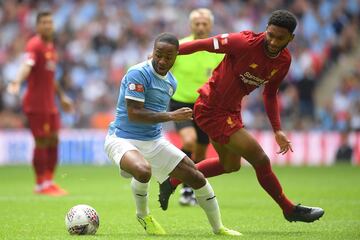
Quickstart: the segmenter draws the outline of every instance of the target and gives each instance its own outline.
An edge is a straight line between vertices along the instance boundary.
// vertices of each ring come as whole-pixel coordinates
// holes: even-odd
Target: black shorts
[[[194,127],[197,135],[197,143],[201,144],[205,144],[205,145],[209,144],[209,139],[208,135],[199,128],[195,121],[189,120],[187,121],[185,121],[175,122],[175,127],[177,132],[186,127]],[[170,104],[170,111],[173,111],[183,107],[187,107],[193,109],[194,105],[195,104],[184,103],[176,101],[171,99]]]

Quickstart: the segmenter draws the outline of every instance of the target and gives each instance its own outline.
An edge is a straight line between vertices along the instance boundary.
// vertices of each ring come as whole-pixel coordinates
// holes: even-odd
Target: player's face
[[[156,72],[164,77],[173,65],[176,59],[178,51],[177,50],[176,46],[165,42],[157,42],[154,47],[153,54],[153,66]]]
[[[291,33],[285,28],[274,25],[269,25],[266,30],[266,35],[265,48],[267,52],[267,54],[271,56],[275,56],[288,45],[288,43],[292,41],[295,35]]]
[[[54,30],[52,15],[48,15],[46,16],[41,17],[37,24],[37,31],[43,38],[48,40],[52,38]]]
[[[210,18],[205,16],[198,16],[194,18],[193,18],[190,24],[192,33],[194,35],[195,39],[201,39],[208,38],[211,32],[212,28],[212,26]]]

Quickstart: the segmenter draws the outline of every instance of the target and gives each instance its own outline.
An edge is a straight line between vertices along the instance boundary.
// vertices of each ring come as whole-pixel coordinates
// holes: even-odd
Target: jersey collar
[[[161,79],[166,80],[167,78],[168,73],[164,76],[161,75],[157,73],[153,67],[151,59],[149,59],[148,62],[149,65],[151,70],[154,74],[156,76]]]

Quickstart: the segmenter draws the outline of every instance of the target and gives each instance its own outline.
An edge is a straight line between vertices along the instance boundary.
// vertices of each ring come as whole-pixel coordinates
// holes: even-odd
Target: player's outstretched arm
[[[204,39],[200,39],[187,42],[180,44],[179,51],[178,55],[185,55],[190,54],[199,51],[201,51],[216,52],[214,48],[213,42],[213,38],[208,38]]]
[[[20,88],[23,81],[27,78],[31,71],[32,67],[31,65],[24,63],[23,63],[14,81],[10,82],[8,86],[7,87],[7,91],[12,94],[16,95],[19,94]]]
[[[169,112],[157,112],[149,110],[144,108],[144,103],[140,101],[130,100],[132,99],[126,99],[128,116],[130,121],[138,122],[143,123],[157,123],[171,121],[176,121],[191,120],[192,118],[192,109],[188,108],[181,108],[175,111]]]

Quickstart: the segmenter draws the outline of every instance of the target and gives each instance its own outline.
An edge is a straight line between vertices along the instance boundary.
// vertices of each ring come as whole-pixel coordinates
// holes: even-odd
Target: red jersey
[[[31,71],[27,79],[28,83],[27,89],[24,97],[23,106],[25,112],[30,113],[57,113],[58,111],[55,102],[55,82],[54,78],[57,60],[57,55],[53,42],[44,42],[38,34],[29,40],[26,46],[26,63],[32,66]]]
[[[204,50],[217,53],[225,53],[225,57],[215,70],[206,84],[198,90],[201,97],[211,109],[215,109],[219,112],[240,112],[242,98],[260,86],[264,85],[263,97],[266,111],[270,121],[274,130],[280,130],[280,117],[277,99],[277,92],[280,84],[288,72],[291,62],[291,55],[287,49],[282,50],[278,56],[273,58],[266,55],[264,47],[265,36],[264,32],[259,34],[249,31],[244,31],[239,33],[223,34],[210,38],[188,42],[180,45],[179,54],[189,54],[197,51]]]

